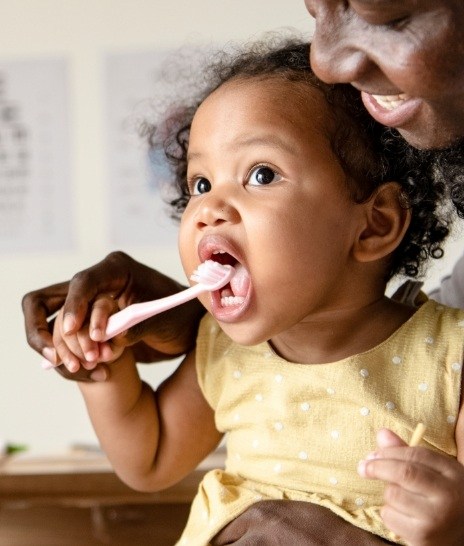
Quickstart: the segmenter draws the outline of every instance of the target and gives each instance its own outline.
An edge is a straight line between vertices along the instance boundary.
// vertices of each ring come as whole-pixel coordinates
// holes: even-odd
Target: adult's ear
[[[381,185],[364,205],[365,209],[364,220],[354,245],[353,252],[356,259],[360,262],[369,262],[381,259],[391,254],[400,244],[410,224],[411,218],[411,211],[405,204],[400,185],[396,182],[388,182]]]

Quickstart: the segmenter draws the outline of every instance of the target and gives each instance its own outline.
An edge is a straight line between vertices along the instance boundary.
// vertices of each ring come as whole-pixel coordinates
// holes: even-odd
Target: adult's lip
[[[399,128],[404,126],[416,116],[422,104],[421,99],[412,97],[404,93],[400,93],[388,95],[369,93],[365,91],[361,91],[361,97],[364,105],[372,117],[381,124],[392,127]]]
[[[235,267],[236,273],[228,285],[219,290],[210,292],[211,311],[217,320],[225,322],[233,322],[239,319],[243,315],[250,304],[250,299],[252,291],[252,285],[250,276],[248,271],[244,264],[244,259],[239,247],[228,238],[217,234],[210,234],[204,236],[200,241],[198,248],[198,255],[201,261],[212,260]]]

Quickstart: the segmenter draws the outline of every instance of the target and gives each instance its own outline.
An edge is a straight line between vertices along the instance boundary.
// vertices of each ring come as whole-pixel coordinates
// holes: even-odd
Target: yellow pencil
[[[425,425],[422,423],[418,423],[411,437],[409,444],[410,447],[414,447],[419,445],[422,439],[426,429]]]

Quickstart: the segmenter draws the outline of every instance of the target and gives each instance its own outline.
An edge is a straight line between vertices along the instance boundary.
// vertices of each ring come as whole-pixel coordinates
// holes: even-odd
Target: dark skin
[[[79,330],[89,314],[93,302],[99,294],[108,293],[118,300],[118,307],[123,308],[130,304],[166,296],[176,293],[184,287],[168,277],[136,261],[123,252],[113,252],[97,264],[77,274],[69,281],[52,285],[48,287],[30,292],[24,296],[22,303],[28,344],[35,350],[54,364],[57,364],[51,335],[52,325],[46,320],[64,306],[64,313],[72,317],[72,327],[68,332],[73,333]],[[204,308],[198,301],[194,300],[176,309],[164,313],[137,325],[118,337],[118,343],[132,346],[138,362],[145,363],[158,362],[171,359],[184,353],[193,346],[199,321],[205,312]],[[71,372],[63,363],[56,368],[59,373],[68,379],[81,380],[105,380],[109,372],[108,367],[103,364],[96,366],[90,363]],[[107,315],[94,315],[90,326],[93,331],[97,342],[101,339],[101,332],[105,331]]]
[[[212,546],[225,546],[231,544],[238,546],[288,546],[327,546],[331,545],[344,546],[378,546],[392,543],[358,528],[347,522],[326,508],[308,503],[297,501],[263,501],[256,503],[217,534],[211,542]]]
[[[458,0],[305,0],[306,7],[316,21],[311,48],[311,66],[318,77],[328,83],[349,83],[361,92],[364,104],[371,115],[382,124],[395,127],[409,143],[418,148],[442,148],[464,136],[464,3]]]
[[[460,0],[305,0],[308,11],[317,19],[312,50],[312,65],[318,77],[327,82],[351,83],[363,93],[368,110],[379,122],[397,127],[408,142],[419,148],[441,148],[464,136],[464,3]],[[69,282],[54,285],[28,293],[22,299],[27,339],[31,347],[54,362],[54,351],[47,319],[63,306],[71,321],[70,333],[76,333],[84,323],[96,295],[110,293],[118,297],[120,306],[166,296],[182,288],[178,283],[120,253],[113,253],[96,265],[80,273]],[[239,545],[280,544],[354,545],[381,544],[380,539],[353,527],[325,509],[300,503],[289,503],[264,501],[255,505],[221,531],[215,540],[216,545],[235,544]],[[194,343],[198,322],[204,311],[195,300],[170,312],[146,321],[118,338],[118,343],[134,345],[137,360],[144,362],[158,362],[188,351]],[[105,366],[90,364],[71,374],[63,364],[57,369],[66,376],[75,379],[105,380],[109,371]],[[99,341],[98,331],[103,331],[107,318],[103,313],[91,327],[95,330],[94,340]],[[395,97],[402,104],[398,109],[389,101],[374,96]],[[438,545],[436,537],[427,538],[426,531],[421,544]],[[462,537],[457,537],[451,544],[462,544]],[[323,534],[328,527],[330,536]]]

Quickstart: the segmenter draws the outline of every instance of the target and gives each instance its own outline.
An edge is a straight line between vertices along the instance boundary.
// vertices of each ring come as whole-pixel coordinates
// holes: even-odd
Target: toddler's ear
[[[355,242],[353,251],[356,259],[361,262],[369,262],[381,259],[392,253],[400,244],[409,226],[411,218],[411,210],[405,206],[401,193],[400,185],[396,182],[388,182],[381,185],[363,206],[365,207],[364,222],[360,227],[359,234]]]

